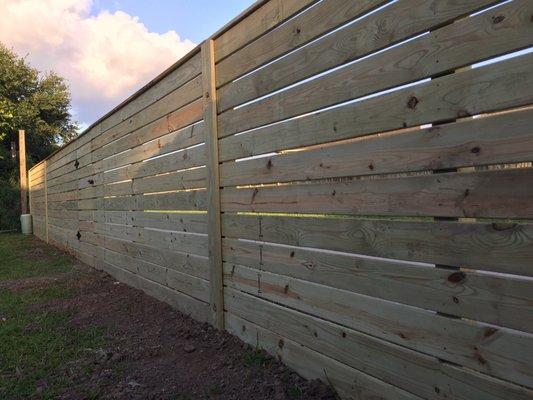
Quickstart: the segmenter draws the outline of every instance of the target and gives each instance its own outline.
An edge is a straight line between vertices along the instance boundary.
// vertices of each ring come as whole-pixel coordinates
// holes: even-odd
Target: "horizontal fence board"
[[[201,74],[201,62],[200,53],[198,52],[184,63],[179,66],[164,77],[151,88],[132,101],[124,105],[119,112],[113,114],[108,118],[101,122],[101,126],[102,132],[106,131],[131,116],[145,109],[146,107],[160,99],[177,88],[179,88],[197,76]]]
[[[112,155],[102,162],[102,168],[106,170],[145,160],[172,152],[184,149],[188,147],[202,143],[204,139],[203,124],[195,124],[172,133],[162,136],[152,141],[144,135],[139,135],[136,137],[126,136],[114,143],[106,147],[106,153],[111,152],[118,155]]]
[[[141,227],[162,229],[167,230],[180,231],[196,233],[207,233],[207,214],[205,213],[197,214],[199,213],[190,214],[157,212],[134,212],[129,215],[129,221],[132,225]]]
[[[296,279],[234,265],[231,269],[225,271],[225,283],[234,288],[254,295],[343,325],[409,348],[501,378],[520,384],[532,386],[533,381],[530,375],[533,347],[533,336],[513,331],[501,329],[464,320],[444,317],[428,311],[332,288]]]
[[[100,137],[109,130],[135,114],[143,110],[150,105],[186,83],[201,73],[201,60],[199,54],[195,54],[188,61],[171,71],[151,88],[121,107],[74,141],[71,142],[49,158],[49,165],[54,164],[50,170],[55,169],[71,162],[75,162],[79,154],[83,155],[88,153],[91,148],[91,141],[96,138]]]
[[[152,140],[194,124],[202,119],[202,101],[200,99],[141,128],[139,134],[134,137],[134,140],[142,137],[143,142]],[[78,173],[86,167],[90,167],[92,162],[92,168],[94,172],[101,172],[112,167],[108,164],[112,161],[105,162],[103,158],[111,156],[118,152],[128,150],[131,142],[125,141],[115,144],[104,147],[99,151],[95,151],[88,154],[78,161],[78,166],[74,163],[67,164],[51,173],[49,177],[50,180],[64,176],[68,178],[72,177],[71,172],[75,171]],[[113,140],[122,138],[131,132],[130,130],[115,138]],[[188,136],[191,135],[186,130],[181,136]]]
[[[153,247],[181,252],[189,253],[201,256],[207,256],[207,236],[202,234],[194,234],[185,232],[156,230],[142,227],[118,226],[107,225],[98,231],[98,236],[109,236],[118,239],[127,240]],[[94,235],[92,232],[83,232],[82,238]]]
[[[206,171],[205,167],[200,167],[194,169],[167,173],[163,175],[149,176],[149,177],[134,179],[132,182],[131,188],[132,194],[136,194],[158,192],[167,190],[179,190],[205,188],[207,187]]]
[[[221,192],[221,203],[222,211],[231,212],[317,213],[366,215],[461,217],[496,218],[533,218],[533,168],[499,171],[465,172],[391,178],[354,180],[329,183],[309,183],[247,188],[224,188]]]
[[[263,349],[298,372],[303,377],[309,379],[319,379],[333,387],[337,395],[342,399],[350,400],[355,398],[413,400],[421,398],[378,380],[367,374],[347,366],[323,355],[300,345],[289,339],[279,336],[228,313],[225,317],[229,332],[240,338],[254,347]]]
[[[333,144],[231,163],[224,163],[220,166],[221,182],[222,186],[229,186],[341,177],[455,168],[503,163],[517,163],[533,160],[533,108],[525,110],[446,124],[420,129],[398,132],[393,134],[368,136],[360,140],[344,141]]]
[[[179,171],[191,168],[205,165],[206,160],[205,153],[205,145],[202,145],[174,153],[157,158],[134,164],[118,169],[105,172],[104,177],[104,182],[109,183],[161,174],[171,172]]]
[[[128,152],[133,149],[133,154],[138,156],[144,154],[146,158],[153,157],[201,143],[204,139],[203,122],[199,122],[179,129],[175,131],[167,132],[164,128],[158,127],[154,129],[140,129],[132,133],[121,138],[107,146],[101,148],[92,153],[92,162],[96,163],[104,168],[112,161],[118,166],[124,156],[119,153]],[[103,159],[108,159],[104,167]]]
[[[133,258],[127,255],[113,251],[105,250],[104,261],[121,268],[183,293],[202,301],[207,302],[209,298],[209,286],[208,282],[199,278],[173,270],[138,259]]]
[[[208,266],[207,257],[166,249],[156,246],[151,246],[139,243],[128,241],[106,236],[105,241],[105,247],[110,250],[127,255],[131,257],[155,264],[159,265],[163,267],[207,280],[209,279]]]
[[[98,268],[102,269],[120,281],[143,291],[149,295],[169,304],[183,313],[191,316],[197,320],[208,322],[209,304],[198,300],[167,287],[108,263],[104,261],[98,264]]]
[[[496,11],[503,19],[502,25],[509,21],[509,25],[502,28],[493,22],[495,17],[491,13],[472,17],[472,20],[481,19],[478,25],[466,18],[461,21],[417,38],[407,43],[345,67],[327,75],[237,109],[227,111],[219,116],[219,130],[222,137],[347,101],[420,80],[513,50],[518,50],[532,45],[533,27],[527,16],[533,11],[532,2],[519,0],[509,4],[510,12]]]
[[[362,57],[396,43],[427,31],[432,27],[451,22],[476,8],[489,5],[495,1],[473,1],[458,3],[454,1],[431,0],[410,0],[397,2],[377,11],[363,19],[294,52],[251,74],[220,88],[219,99],[219,110],[224,111],[230,108],[275,91],[352,60]],[[494,43],[493,32],[497,28],[502,41],[508,36],[522,34],[516,27],[524,24],[527,18],[520,16],[519,12],[526,12],[528,1],[520,1],[494,11],[507,18],[500,24],[493,24],[492,19],[485,15],[465,20],[439,31],[439,36],[453,36],[458,51],[460,46],[473,46],[476,42],[485,53],[502,46],[499,42]],[[468,42],[462,43],[462,38],[469,38]],[[445,62],[452,61],[445,58]]]
[[[316,0],[276,0],[272,1],[267,1],[259,8],[245,18],[238,24],[231,27],[215,39],[215,61],[219,61],[247,44],[287,19]]]
[[[418,85],[374,98],[258,129],[241,135],[228,137],[220,141],[221,160],[240,158],[274,151],[318,144],[392,130],[497,111],[503,109],[524,106],[533,103],[533,74],[528,65],[533,62],[533,56],[528,55],[476,69],[469,70],[435,79]]]
[[[112,197],[98,200],[105,200],[105,210],[206,210],[206,194],[205,190],[146,195],[139,195],[120,197]]]
[[[226,292],[225,300],[228,310],[227,315],[235,314],[243,320],[228,329],[233,333],[241,332],[254,338],[254,332],[248,329],[247,321],[269,330],[337,360],[356,369],[361,370],[377,378],[428,399],[452,398],[461,400],[482,399],[492,400],[513,398],[526,400],[531,396],[531,391],[510,383],[457,366],[442,362],[438,359],[330,322],[272,303],[229,288]]]
[[[201,99],[198,99],[166,115],[162,115],[157,119],[146,124],[140,123],[133,125],[126,121],[123,128],[114,132],[107,137],[100,137],[91,143],[93,152],[107,144],[115,141],[133,132],[137,129],[142,130],[149,137],[154,139],[158,136],[175,131],[202,120]],[[99,152],[95,152],[95,156],[99,156]]]
[[[260,37],[251,44],[236,52],[218,63],[217,68],[216,81],[217,87],[221,86],[270,61],[310,41],[320,35],[331,30],[344,23],[365,13],[382,4],[387,2],[383,0],[366,0],[355,3],[350,0],[325,0],[317,4],[286,23]]]
[[[432,263],[529,276],[533,276],[533,245],[533,228],[532,224],[478,222],[470,223],[443,221],[413,221],[345,218],[323,218],[271,216],[236,215],[227,213],[222,216],[223,236],[345,252],[402,260]]]
[[[452,271],[427,265],[421,265],[391,260],[360,257],[346,254],[259,242],[241,241],[234,239],[223,239],[223,257],[226,263],[226,270],[230,270],[236,264],[354,292],[414,306],[533,333],[533,326],[531,305],[533,302],[533,280],[485,273],[472,270]]]

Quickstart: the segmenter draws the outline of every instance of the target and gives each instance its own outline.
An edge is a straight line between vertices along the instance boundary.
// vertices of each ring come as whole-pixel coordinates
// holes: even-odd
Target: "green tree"
[[[71,99],[69,89],[63,78],[52,72],[42,73],[30,66],[24,58],[19,56],[0,43],[0,230],[18,226],[17,218],[12,215],[18,213],[18,163],[11,158],[10,146],[12,141],[18,142],[18,129],[26,129],[26,145],[28,164],[28,168],[44,158],[56,149],[63,143],[70,141],[76,135],[77,127],[70,114]]]

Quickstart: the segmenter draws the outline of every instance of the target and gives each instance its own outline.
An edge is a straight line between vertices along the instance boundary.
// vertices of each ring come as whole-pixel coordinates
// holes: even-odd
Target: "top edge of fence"
[[[90,125],[73,139],[58,148],[37,164],[32,169],[51,157],[69,145],[75,142],[86,134],[96,126],[128,104],[153,87],[171,73],[188,61],[201,50],[201,44],[199,44],[185,55],[137,91],[132,94],[97,120]]]
[[[100,123],[115,113],[123,107],[150,89],[159,82],[190,59],[199,52],[201,51],[201,46],[205,39],[193,49],[137,91],[132,94],[90,125],[73,139],[69,142],[61,146],[38,163],[32,169],[39,165],[44,161],[56,154],[70,144],[75,142]],[[258,0],[250,6],[212,35],[205,40],[213,40],[221,35],[236,25],[259,8],[271,0]]]
[[[206,40],[214,40],[216,39],[239,23],[247,17],[252,14],[265,4],[272,0],[256,0],[255,2],[243,11],[217,31]]]
[[[46,161],[53,153],[46,158],[40,161],[34,165],[30,168],[27,170],[28,174],[33,170],[38,167]],[[59,149],[55,151],[54,152],[54,153],[58,151]]]

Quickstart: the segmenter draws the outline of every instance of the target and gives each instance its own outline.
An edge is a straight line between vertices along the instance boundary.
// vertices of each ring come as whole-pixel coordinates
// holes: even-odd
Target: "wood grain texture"
[[[317,248],[393,259],[459,266],[476,269],[522,275],[533,276],[532,264],[533,256],[533,225],[526,223],[469,223],[438,221],[414,221],[344,218],[320,218],[223,214],[222,223],[222,232],[225,237],[239,238],[305,247]]]
[[[409,391],[426,399],[437,400],[444,398],[451,398],[460,400],[483,399],[492,400],[513,398],[526,400],[531,396],[531,391],[498,379],[468,369],[443,362],[436,358],[365,334],[258,298],[245,293],[228,288],[226,292],[227,319],[238,318],[233,322],[227,322],[228,329],[235,334],[247,336],[251,339],[256,338],[253,326],[259,326],[279,335],[278,343],[282,349],[286,338],[366,373],[386,382]]]
[[[131,126],[123,132],[114,136],[110,142],[117,140],[113,144],[79,157],[74,162],[57,169],[50,175],[50,179],[66,177],[66,181],[86,176],[96,172],[102,172],[107,169],[115,168],[122,164],[117,163],[115,166],[112,162],[113,156],[110,162],[103,159],[110,157],[117,153],[128,150],[133,144],[138,146],[149,141],[190,126],[200,121],[202,117],[202,105],[201,98],[143,127],[136,131],[134,136],[124,141],[119,141],[131,132]],[[190,136],[190,132],[186,131],[179,134],[179,138]],[[159,147],[152,144],[151,150],[147,150],[147,152],[157,152]],[[179,148],[187,147],[187,143],[178,143]],[[94,141],[90,143],[98,148],[107,143],[95,146]],[[86,169],[91,172],[87,174],[83,175],[83,173]],[[119,156],[119,160],[123,156]]]
[[[207,210],[206,190],[196,190],[194,191],[189,191],[170,193],[116,197],[103,198],[99,199],[105,201],[105,210],[196,210]]]
[[[529,279],[484,273],[472,270],[452,271],[434,267],[430,264],[407,263],[394,260],[372,258],[305,248],[231,239],[223,239],[223,255],[226,270],[231,271],[233,265],[248,266],[252,268],[353,292],[405,304],[533,333],[533,327],[531,305],[533,301],[533,282]]]
[[[250,323],[230,313],[226,313],[226,320],[229,332],[235,335],[245,342],[257,348],[263,349],[298,372],[302,376],[307,379],[319,379],[333,387],[338,396],[344,400],[368,399],[391,400],[395,399],[402,400],[420,400],[421,398],[377,379],[360,371],[347,366],[299,344],[289,339],[273,333],[256,325]]]
[[[210,295],[212,318],[213,325],[219,329],[224,329],[223,282],[221,238],[221,210],[218,139],[218,125],[217,102],[215,56],[214,41],[208,40],[202,46],[203,67],[204,109],[205,136],[207,180],[208,244],[209,253],[211,290]]]
[[[197,320],[207,322],[208,320],[208,304],[200,301],[177,291],[133,273],[130,272],[104,261],[99,263],[98,268],[107,272],[118,280],[143,291],[149,295],[169,304],[180,311],[192,317]]]
[[[138,259],[165,267],[170,270],[175,270],[193,276],[208,280],[209,278],[208,261],[207,257],[197,255],[164,248],[156,244],[150,245],[116,238],[109,236],[105,236],[105,248]]]
[[[440,78],[376,98],[263,128],[242,135],[227,137],[220,141],[221,160],[226,160],[266,153],[274,151],[318,144],[421,125],[438,121],[444,121],[514,107],[527,106],[533,102],[533,76],[527,64],[533,62],[532,57],[526,56],[478,69],[466,71]],[[416,98],[418,102],[414,108],[409,107],[409,102]]]
[[[229,56],[217,64],[217,74],[216,83],[219,87],[272,60],[279,57],[348,21],[361,15],[386,2],[382,0],[366,0],[360,1],[355,4],[349,0],[324,0],[275,29],[270,31],[247,46]]]
[[[219,129],[221,137],[250,129],[365,96],[447,72],[504,53],[533,45],[533,27],[528,17],[533,11],[531,2],[524,0],[509,4],[505,10],[500,9],[463,20],[414,39],[409,42],[380,53],[308,82],[237,109],[230,110],[219,116]],[[504,20],[500,23],[494,23],[496,15]]]
[[[288,277],[239,266],[234,266],[225,271],[225,284],[235,289],[241,290],[276,303],[319,317],[412,349],[494,376],[531,387],[533,380],[530,374],[533,348],[533,336],[515,331],[500,329],[470,321],[444,317],[424,310],[332,288]]]
[[[106,184],[128,180],[135,179],[161,174],[185,170],[190,168],[202,166],[206,164],[205,144],[195,147],[160,157],[129,165],[118,169],[106,171],[104,174],[104,181]]]
[[[281,58],[261,69],[219,88],[219,108],[221,112],[233,107],[295,83],[342,64],[382,49],[418,34],[424,33],[433,27],[448,23],[478,7],[486,6],[495,2],[486,0],[465,2],[434,0],[411,0],[397,2],[375,12],[363,19]],[[492,42],[495,28],[505,30],[504,26],[509,27],[522,23],[526,16],[519,18],[520,7],[513,4],[510,9],[517,8],[518,12],[512,13],[513,17],[510,21],[507,14],[503,24],[494,24],[484,16],[462,21],[456,26],[454,40],[460,42],[460,36],[470,38],[469,42],[484,41],[494,48],[498,45]],[[507,31],[507,35],[517,35],[521,32],[517,29],[511,32]],[[451,26],[445,30],[438,30],[443,34],[450,31]],[[528,2],[523,0],[522,8]],[[504,6],[497,11],[504,12]]]
[[[233,163],[222,163],[221,168],[221,181],[223,186],[230,186],[342,177],[419,171],[426,170],[445,169],[503,163],[518,163],[533,159],[533,109],[527,109],[522,111],[469,120],[420,129],[405,130],[394,134],[368,136],[359,140],[345,141],[254,159],[244,160]]]
[[[531,1],[445,0],[361,0],[262,0],[243,15],[83,134],[28,172],[35,234],[94,268],[101,269],[200,320],[209,321],[270,352],[308,378],[318,378],[334,386],[342,399],[521,400],[533,398],[532,307],[533,226],[532,191],[533,54],[528,54],[472,69],[467,65],[532,46]],[[379,92],[415,81],[416,85],[385,93]],[[434,218],[464,218],[457,222]]]
[[[215,61],[217,62],[239,49],[243,47],[255,39],[284,21],[288,18],[316,0],[272,0],[266,2],[260,7],[237,24],[233,26],[215,39]]]
[[[533,178],[533,168],[522,169],[463,173],[453,173],[372,179],[359,179],[336,182],[290,184],[279,186],[244,188],[227,187],[222,191],[221,206],[224,212],[322,213],[335,214],[397,216],[420,216],[490,218],[533,218]]]
[[[198,168],[184,171],[165,173],[167,174],[146,177],[133,180],[131,186],[131,194],[149,193],[173,190],[180,190],[204,188],[207,188],[206,167],[200,167]]]

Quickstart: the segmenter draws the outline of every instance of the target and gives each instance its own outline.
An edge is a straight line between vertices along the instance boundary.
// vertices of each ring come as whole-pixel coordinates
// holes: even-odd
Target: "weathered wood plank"
[[[131,257],[155,264],[170,269],[207,280],[209,279],[208,261],[206,257],[163,248],[157,245],[151,246],[139,243],[128,241],[106,236],[105,239],[105,247],[110,250],[127,255]]]
[[[239,238],[305,247],[355,253],[387,258],[447,265],[461,266],[469,268],[529,276],[533,276],[533,225],[526,223],[488,223],[484,222],[468,223],[441,221],[408,221],[344,218],[319,218],[222,214],[222,232],[225,237]]]
[[[272,0],[266,2],[258,9],[241,21],[230,28],[215,39],[215,59],[217,62],[239,49],[243,47],[255,39],[284,21],[296,13],[317,0]]]
[[[521,169],[464,173],[465,172],[372,179],[355,179],[337,182],[309,183],[247,188],[227,187],[222,191],[221,206],[224,212],[322,213],[331,214],[410,216],[467,217],[474,218],[533,218],[533,168]]]
[[[228,328],[234,334],[248,335],[254,339],[255,331],[249,327],[250,322],[281,335],[282,341],[276,341],[283,344],[287,338],[356,369],[367,373],[386,382],[409,391],[427,399],[436,400],[451,398],[460,400],[483,399],[490,400],[514,398],[524,400],[531,396],[531,391],[521,387],[468,369],[443,362],[438,359],[330,322],[256,298],[244,293],[228,288],[225,296],[228,309],[227,318],[235,314],[241,318],[233,323],[227,322]]]
[[[169,304],[185,314],[192,316],[194,319],[207,322],[209,310],[208,304],[200,301],[177,291],[122,269],[114,266],[104,261],[99,263],[98,267],[107,272],[118,280],[143,291],[149,295]]]
[[[168,134],[161,136],[161,132],[155,131],[154,135],[147,133],[143,130],[137,131],[130,135],[125,136],[108,146],[101,148],[101,151],[93,153],[93,162],[98,161],[102,158],[106,159],[101,163],[104,170],[110,169],[156,157],[202,143],[204,140],[203,123],[198,123]],[[153,141],[152,136],[157,136]],[[109,158],[104,158],[107,154]]]
[[[207,184],[206,173],[206,167],[200,167],[194,169],[176,172],[172,172],[167,174],[147,177],[133,180],[132,189],[132,194],[151,193],[164,191],[193,189],[206,188]]]
[[[532,54],[476,69],[471,69],[439,78],[391,93],[311,115],[258,129],[242,135],[224,138],[220,143],[221,160],[225,160],[267,153],[273,151],[305,146],[358,137],[365,135],[480,114],[515,107],[525,106],[533,103],[533,75],[529,66],[533,61]]]
[[[294,52],[251,74],[245,76],[220,88],[219,99],[219,110],[223,111],[287,86],[347,62],[364,56],[411,37],[425,32],[436,26],[447,23],[477,8],[489,5],[495,2],[486,0],[464,2],[433,0],[409,0],[397,2],[377,11],[363,19]],[[501,43],[494,43],[494,31],[496,27],[500,35],[507,37],[521,35],[521,28],[526,18],[518,15],[528,7],[526,0],[516,2],[509,6],[502,7],[493,12],[504,16],[504,23],[494,24],[487,14],[464,20],[439,31],[440,38],[447,32],[456,31],[452,35],[457,47],[465,47],[476,43],[487,52],[497,47],[501,48]],[[463,38],[468,38],[468,45],[462,42]],[[506,38],[497,36],[502,42]]]
[[[114,165],[109,161],[105,162],[104,158],[109,157],[118,152],[128,150],[131,143],[137,141],[137,145],[141,145],[149,141],[189,126],[189,130],[185,130],[177,134],[176,138],[171,138],[170,144],[174,141],[174,146],[186,147],[186,141],[180,143],[179,139],[190,137],[193,130],[193,125],[202,119],[202,99],[197,100],[151,123],[140,128],[131,139],[121,141],[116,140],[127,136],[132,131],[131,129],[120,134],[117,133],[113,139],[118,142],[105,147],[90,153],[81,159],[76,160],[79,164],[71,163],[57,169],[50,175],[50,179],[60,178],[66,176],[65,183],[72,179],[70,178],[78,179],[82,177],[120,166],[121,165]],[[84,167],[88,167],[90,172],[82,176],[81,172],[88,169]],[[158,151],[158,146],[152,147],[148,151]],[[199,138],[196,136],[188,142],[196,142]],[[94,141],[90,143],[98,148]],[[76,175],[71,173],[76,171]]]
[[[154,119],[153,121],[145,123],[138,123],[136,124],[125,121],[122,129],[114,129],[112,135],[110,132],[109,137],[101,137],[91,142],[93,152],[106,144],[110,143],[127,135],[137,129],[141,129],[154,140],[154,135],[161,135],[172,132],[199,121],[201,118],[202,102],[200,98],[172,112]],[[98,152],[94,153],[98,156]]]
[[[183,211],[188,210],[193,210],[198,211],[207,209],[206,190],[196,190],[190,191],[145,195],[137,195],[121,197],[113,197],[102,199],[105,203],[105,209],[113,211],[128,210],[138,211],[147,210],[179,210]]]
[[[188,253],[190,253],[201,256],[208,256],[207,245],[207,235],[195,234],[183,232],[146,229],[139,227],[117,226],[114,227],[107,225],[108,231],[98,231],[101,235],[105,234],[112,237],[134,241],[148,246]]]
[[[159,174],[181,171],[187,169],[206,165],[206,160],[205,145],[203,144],[195,147],[160,157],[137,163],[118,169],[106,171],[104,175],[104,180],[105,184],[146,177]]]
[[[499,9],[460,21],[429,33],[411,41],[335,71],[327,75],[237,109],[229,110],[219,116],[219,129],[221,137],[242,131],[275,122],[340,103],[427,78],[504,53],[533,45],[533,27],[528,17],[533,11],[533,5],[529,0],[519,1],[507,5],[505,10]],[[497,14],[498,18],[503,17],[502,25],[494,23]]]
[[[228,186],[340,177],[454,168],[502,163],[517,163],[533,160],[533,109],[526,110],[435,126],[428,128],[399,132],[395,134],[368,136],[361,140],[345,141],[295,152],[284,153],[256,159],[245,160],[233,163],[223,163],[220,168],[222,186]]]
[[[179,231],[194,233],[203,233],[207,234],[207,213],[194,213],[190,214],[178,213],[154,212],[132,212],[127,214],[127,224],[134,226],[148,228],[153,228],[166,230]]]
[[[219,87],[280,56],[347,22],[352,19],[364,14],[386,2],[382,0],[368,0],[360,1],[355,4],[349,0],[325,0],[310,8],[276,29],[272,30],[245,47],[229,56],[217,64],[217,72],[216,83]]]
[[[424,310],[328,287],[288,277],[239,266],[234,266],[225,272],[225,284],[234,288],[254,295],[351,328],[418,351],[494,376],[527,386],[533,386],[533,378],[530,373],[533,360],[533,336],[515,331],[501,329],[475,322],[446,317]]]
[[[209,285],[208,281],[171,269],[170,269],[139,259],[133,258],[128,255],[105,249],[104,261],[133,273],[137,274],[145,278],[178,291],[194,298],[205,302],[209,301]]]
[[[517,277],[483,273],[472,270],[451,271],[426,264],[407,263],[394,260],[379,259],[297,247],[277,245],[268,243],[223,239],[223,257],[228,271],[234,264],[242,265],[274,273],[375,297],[493,324],[533,333],[533,325],[531,305],[533,301],[533,280]]]
[[[275,334],[226,312],[226,320],[229,332],[235,335],[251,345],[263,349],[296,371],[306,379],[319,379],[332,387],[342,400],[370,399],[391,400],[422,399],[417,396],[385,383],[365,373],[347,366],[299,344],[291,340]]]

